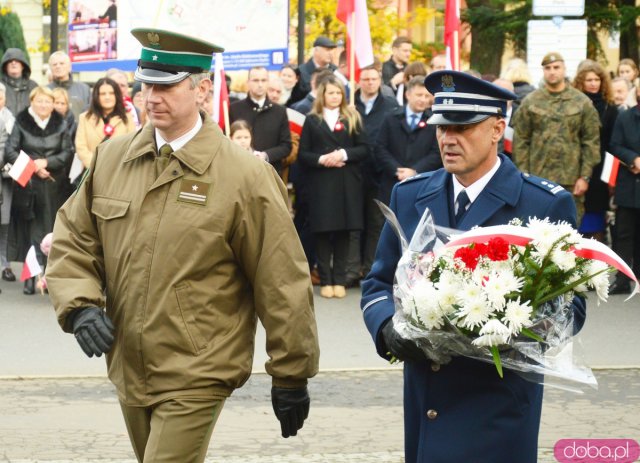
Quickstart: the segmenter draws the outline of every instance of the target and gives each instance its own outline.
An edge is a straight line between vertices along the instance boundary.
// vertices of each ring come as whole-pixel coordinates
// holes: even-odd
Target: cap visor
[[[180,82],[191,74],[188,72],[182,72],[174,73],[163,71],[147,68],[142,69],[138,67],[135,72],[134,79],[141,82],[151,84],[174,84]]]
[[[492,116],[483,114],[455,113],[447,113],[443,114],[439,113],[437,114],[433,114],[427,121],[428,124],[433,125],[465,125],[480,122]]]

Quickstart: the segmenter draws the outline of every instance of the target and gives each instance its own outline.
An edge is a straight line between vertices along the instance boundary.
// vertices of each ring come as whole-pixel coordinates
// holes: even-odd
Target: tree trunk
[[[638,35],[638,28],[635,21],[624,29],[621,29],[620,34],[620,40],[619,59],[630,58],[636,63],[640,62],[639,42]],[[622,5],[631,7],[635,7],[635,0],[621,0]]]
[[[496,27],[495,22],[486,19],[492,15],[486,15],[490,10],[494,10],[497,18],[503,13],[502,8],[494,6],[491,0],[469,0],[467,3],[469,8],[471,8],[482,11],[482,18],[478,21],[470,20],[472,40],[470,59],[470,64],[471,68],[483,74],[490,74],[499,75],[501,66],[501,60],[504,48],[505,34],[499,27]]]

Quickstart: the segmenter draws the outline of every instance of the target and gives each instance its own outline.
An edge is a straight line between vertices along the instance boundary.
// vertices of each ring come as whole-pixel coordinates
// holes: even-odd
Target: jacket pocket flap
[[[126,213],[130,205],[130,201],[119,199],[103,197],[94,197],[91,209],[91,212],[98,217],[104,220],[108,220],[123,217]]]

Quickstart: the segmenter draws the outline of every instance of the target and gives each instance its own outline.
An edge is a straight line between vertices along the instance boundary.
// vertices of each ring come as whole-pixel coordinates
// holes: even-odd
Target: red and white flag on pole
[[[444,42],[446,49],[447,69],[454,70],[459,70],[459,47],[460,25],[460,0],[446,0],[445,9]]]
[[[600,178],[604,182],[613,187],[616,185],[617,177],[620,164],[620,160],[609,152],[605,152],[605,156],[603,164],[602,172]]]
[[[35,247],[31,246],[27,254],[22,271],[21,276],[21,282],[26,280],[37,276],[42,273],[42,269],[37,260]]]
[[[374,59],[366,0],[338,0],[336,17],[346,25],[347,33],[347,52],[349,67],[349,76],[355,81],[359,81],[359,74],[361,69],[374,63]]]
[[[511,154],[512,152],[513,143],[514,131],[513,127],[507,125],[505,129],[504,136],[504,149],[505,153],[507,153]]]
[[[35,162],[23,151],[20,151],[20,154],[12,166],[8,173],[10,177],[14,179],[23,189],[37,170]]]
[[[289,125],[290,131],[300,135],[303,127],[306,116],[303,114],[290,108],[286,108],[287,116],[289,121]]]
[[[215,56],[214,77],[213,88],[213,118],[224,132],[229,136],[229,97],[223,65],[223,58],[222,53],[216,53]]]

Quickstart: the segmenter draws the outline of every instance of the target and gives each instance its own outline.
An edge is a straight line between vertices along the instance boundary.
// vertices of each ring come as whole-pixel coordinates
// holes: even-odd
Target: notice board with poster
[[[254,66],[263,66],[269,69],[280,69],[283,64],[288,62],[289,0],[69,0],[69,54],[72,60],[74,72],[83,71],[102,71],[114,67],[128,71],[134,70],[140,53],[140,45],[130,34],[131,29],[139,27],[153,27],[197,37],[225,48],[224,59],[225,70],[237,70],[248,69]]]

